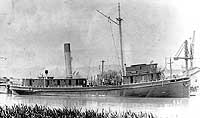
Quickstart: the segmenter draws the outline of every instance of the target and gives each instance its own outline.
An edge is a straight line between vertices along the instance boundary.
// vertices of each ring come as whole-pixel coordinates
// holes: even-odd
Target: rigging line
[[[87,75],[87,79],[89,77],[91,68],[92,59],[90,57],[89,62],[89,66]]]
[[[119,58],[120,58],[118,53],[116,45],[113,31],[112,27],[112,23],[109,21],[108,21],[110,24],[110,28],[113,42],[115,49],[116,53],[117,57],[116,55],[118,62],[119,64],[120,62]]]
[[[123,22],[125,26],[126,25],[127,26],[123,28],[123,34],[124,32],[127,36],[132,37],[134,36],[129,32],[128,33],[128,29],[127,29],[129,26],[129,24],[125,22]],[[137,31],[136,32],[137,34]]]
[[[184,44],[183,42],[181,46],[175,55],[177,58],[179,56],[183,49],[184,45]]]

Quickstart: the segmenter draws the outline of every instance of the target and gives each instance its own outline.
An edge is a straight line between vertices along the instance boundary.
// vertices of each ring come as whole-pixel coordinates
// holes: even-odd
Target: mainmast
[[[117,19],[119,23],[118,27],[119,25],[119,29],[120,43],[120,48],[121,60],[121,64],[122,76],[122,80],[125,74],[124,71],[125,73],[124,68],[124,64],[123,51],[123,47],[122,34],[122,24],[121,23],[123,19],[121,18],[120,9],[120,3],[118,3],[118,11],[119,15]]]
[[[119,33],[120,45],[120,49],[121,63],[122,78],[122,82],[123,80],[124,75],[125,76],[124,61],[123,52],[123,48],[122,33],[122,20],[124,19],[121,18],[120,7],[120,3],[118,3],[118,18],[115,19],[119,22],[117,22],[114,20],[110,18],[111,17],[104,14],[98,10],[96,11],[98,12],[104,16],[104,17],[108,18],[108,20],[112,21],[114,23],[119,26]]]

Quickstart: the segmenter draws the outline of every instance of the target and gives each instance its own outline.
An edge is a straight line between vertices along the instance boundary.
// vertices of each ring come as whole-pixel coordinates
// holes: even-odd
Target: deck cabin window
[[[78,85],[78,78],[76,81],[76,85]]]
[[[84,88],[86,85],[86,81],[84,79],[82,85]]]
[[[151,74],[151,80],[153,80],[153,74]]]
[[[69,85],[71,85],[71,80],[69,80]]]
[[[29,80],[29,85],[32,86],[32,82],[33,81]]]
[[[145,82],[146,82],[146,80],[144,76],[145,75],[140,76],[142,77],[142,81]]]
[[[47,80],[46,87],[50,86],[49,85],[49,80]]]
[[[60,80],[57,80],[57,85],[60,86]]]
[[[131,76],[130,79],[130,83],[133,83],[133,76]]]

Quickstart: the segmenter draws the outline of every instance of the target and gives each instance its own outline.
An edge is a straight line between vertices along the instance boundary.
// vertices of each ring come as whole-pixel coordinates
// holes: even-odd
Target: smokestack
[[[70,43],[65,43],[64,46],[64,52],[65,60],[65,64],[66,78],[72,78],[72,72],[71,59],[71,54],[70,47]]]

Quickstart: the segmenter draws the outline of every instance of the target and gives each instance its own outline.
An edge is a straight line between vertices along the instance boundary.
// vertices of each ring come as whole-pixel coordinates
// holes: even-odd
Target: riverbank
[[[101,111],[97,110],[87,109],[83,110],[82,108],[65,108],[67,107],[61,108],[50,108],[45,106],[37,105],[25,105],[21,104],[21,105],[4,106],[0,106],[0,117],[3,118],[44,118],[156,118],[156,116],[155,115],[151,113],[139,112],[137,113],[129,111],[124,112],[120,113],[102,110]]]

